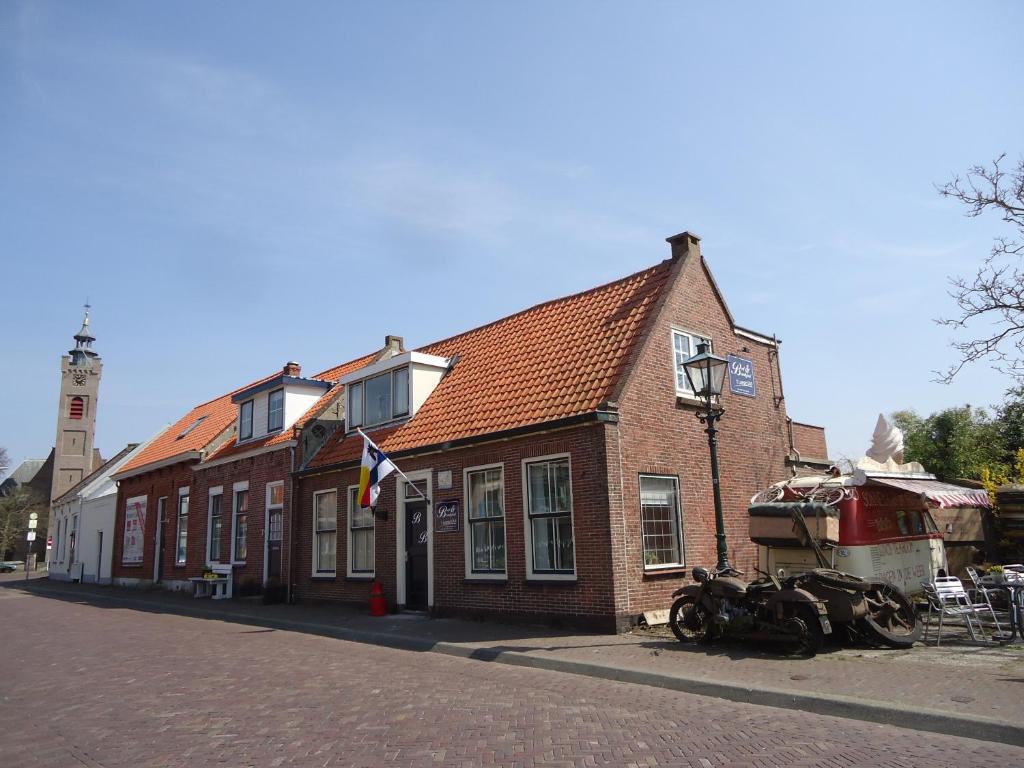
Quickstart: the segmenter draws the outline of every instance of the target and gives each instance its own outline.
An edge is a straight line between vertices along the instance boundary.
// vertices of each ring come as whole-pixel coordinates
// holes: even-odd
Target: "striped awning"
[[[870,482],[876,484],[883,485],[922,495],[941,508],[960,507],[966,506],[975,507],[991,508],[990,500],[987,492],[982,489],[974,489],[934,480],[871,477]]]

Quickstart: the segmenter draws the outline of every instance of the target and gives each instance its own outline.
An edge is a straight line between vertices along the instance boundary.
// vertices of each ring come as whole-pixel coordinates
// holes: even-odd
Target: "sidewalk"
[[[247,600],[218,601],[196,600],[180,593],[73,584],[34,578],[27,582],[6,576],[0,579],[0,588],[24,590],[41,597],[80,601],[101,607],[177,614],[318,634],[353,641],[551,670],[653,686],[728,699],[1024,746],[1024,644],[984,648],[958,642],[955,634],[940,648],[918,646],[910,650],[834,649],[806,659],[763,653],[748,645],[732,644],[709,647],[679,644],[664,627],[637,631],[628,635],[573,634],[550,629],[401,614],[378,618],[349,606],[295,605],[264,606]]]

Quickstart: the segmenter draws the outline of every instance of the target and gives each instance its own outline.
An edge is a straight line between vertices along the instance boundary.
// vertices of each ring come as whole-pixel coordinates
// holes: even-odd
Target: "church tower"
[[[95,339],[89,328],[89,304],[86,304],[82,328],[74,335],[75,345],[61,360],[61,378],[51,492],[51,501],[59,497],[93,470],[94,438],[102,360],[91,347]]]

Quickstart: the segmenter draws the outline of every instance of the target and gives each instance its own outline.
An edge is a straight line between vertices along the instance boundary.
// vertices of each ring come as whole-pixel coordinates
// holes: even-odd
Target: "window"
[[[240,408],[239,431],[239,440],[245,440],[251,438],[253,434],[253,400],[243,402]]]
[[[284,389],[280,389],[270,392],[268,400],[268,432],[282,429],[284,422]]]
[[[574,547],[572,521],[570,468],[568,456],[525,463],[526,496],[528,535],[532,550],[532,574],[574,575]]]
[[[222,494],[219,492],[210,495],[209,508],[208,547],[208,561],[213,562],[219,562],[220,558],[220,544],[222,525]]]
[[[357,383],[349,386],[350,402],[348,416],[349,426],[353,427],[362,425],[363,421],[362,416],[362,383]]]
[[[707,343],[710,351],[710,339],[678,330],[673,329],[672,334],[675,374],[675,384],[677,393],[692,395],[693,391],[686,376],[683,366],[684,361],[696,354],[696,348],[698,343]]]
[[[243,489],[236,489],[234,493],[233,522],[233,563],[245,563],[247,556],[247,527],[249,492],[247,488]]]
[[[467,517],[467,530],[469,541],[470,574],[504,574],[506,566],[503,467],[497,466],[466,471]]]
[[[360,507],[358,503],[358,486],[352,486],[348,489],[349,513],[349,536],[348,575],[369,576],[374,574],[374,519],[371,509]]]
[[[84,415],[84,398],[77,396],[75,396],[70,399],[69,410],[69,418],[75,420],[81,420]]]
[[[678,482],[676,477],[640,476],[640,507],[644,565],[647,569],[669,566],[683,565],[680,524]]]
[[[402,367],[349,386],[349,394],[348,423],[349,427],[381,424],[408,415],[410,410],[409,383],[409,367]]]
[[[332,490],[315,494],[314,499],[314,574],[326,575],[335,573],[336,565],[337,508],[336,491]]]
[[[205,416],[200,416],[178,435],[176,439],[181,439],[188,435],[192,431],[207,417]]]
[[[176,545],[176,564],[183,565],[186,563],[187,553],[188,517],[189,511],[189,497],[188,488],[179,489],[179,496],[177,518]]]

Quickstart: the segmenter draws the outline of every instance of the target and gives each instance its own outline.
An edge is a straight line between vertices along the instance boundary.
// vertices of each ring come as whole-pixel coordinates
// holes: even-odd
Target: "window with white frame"
[[[220,562],[220,548],[222,525],[222,492],[211,493],[209,500],[209,510],[207,558],[209,562]]]
[[[374,520],[372,510],[368,508],[361,508],[358,502],[358,486],[351,486],[348,490],[348,517],[349,521],[348,544],[348,576],[372,576],[374,572]]]
[[[644,565],[646,569],[653,569],[669,566],[679,566],[684,565],[678,485],[677,477],[665,476],[641,475],[639,484],[640,494],[640,508]]]
[[[697,345],[701,343],[709,344],[709,352],[711,342],[708,338],[676,329],[672,329],[672,338],[675,374],[675,387],[678,394],[693,395],[693,391],[685,372],[683,365],[686,359],[696,354]]]
[[[250,439],[253,435],[253,401],[249,400],[241,404],[239,418],[239,440],[243,440]]]
[[[570,470],[569,457],[562,457],[529,462],[525,463],[526,487],[526,504],[533,573],[571,575],[575,573]]]
[[[267,428],[268,432],[279,430],[283,428],[284,418],[284,389],[277,389],[269,393],[268,400],[268,419]]]
[[[249,496],[248,488],[235,488],[234,495],[232,528],[233,534],[233,562],[244,564],[247,558],[247,531]]]
[[[188,518],[189,512],[189,494],[187,488],[179,489],[177,516],[176,543],[176,565],[182,565],[186,564],[187,554]]]
[[[505,525],[504,498],[504,478],[502,466],[466,470],[466,486],[470,568],[470,574],[504,574],[506,569]]]
[[[336,568],[337,502],[337,493],[333,490],[318,493],[314,495],[314,573],[320,575],[334,575]]]
[[[348,425],[351,427],[381,424],[408,415],[410,407],[409,384],[409,367],[402,367],[349,385]]]

